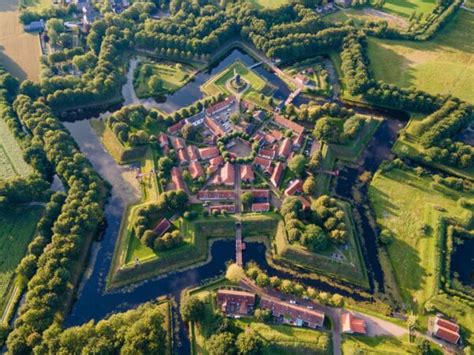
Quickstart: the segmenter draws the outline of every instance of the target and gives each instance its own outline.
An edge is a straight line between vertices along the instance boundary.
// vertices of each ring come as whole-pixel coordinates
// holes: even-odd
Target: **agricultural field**
[[[188,65],[177,63],[161,63],[149,61],[141,62],[134,74],[134,85],[136,93],[139,98],[157,97],[162,95],[171,94],[186,84],[192,77],[194,70],[194,68]],[[153,76],[157,76],[159,82],[156,89],[152,89],[150,85],[150,80]]]
[[[377,222],[382,229],[386,229],[392,232],[393,240],[387,245],[388,253],[398,286],[405,304],[419,310],[434,294],[437,274],[437,254],[440,217],[447,216],[458,219],[462,222],[468,218],[471,212],[460,206],[459,198],[473,199],[474,195],[455,191],[435,184],[430,176],[419,177],[412,172],[398,169],[394,169],[389,172],[376,174],[369,189],[369,197],[375,212]]]
[[[375,79],[380,80],[403,87],[415,87],[433,94],[449,94],[474,104],[474,91],[471,84],[474,80],[474,31],[468,31],[467,28],[474,28],[474,14],[461,9],[454,17],[432,40],[425,42],[391,41],[369,38],[368,55],[371,61],[371,69]]]
[[[0,3],[0,64],[11,73],[16,76],[21,80],[28,79],[35,81],[39,81],[40,67],[39,59],[41,54],[39,40],[37,35],[23,32],[23,27],[20,23],[18,18],[19,14],[17,4],[19,0],[2,0]],[[28,0],[31,1],[40,1],[38,0]]]
[[[44,208],[40,206],[32,206],[30,207],[23,207],[0,213],[0,311],[2,311],[7,299],[6,294],[8,292],[11,279],[14,272],[18,264],[23,257],[32,238],[35,230],[36,225],[40,218]]]
[[[248,69],[247,66],[240,61],[236,61],[226,69],[215,77],[202,85],[201,90],[205,93],[210,96],[216,95],[222,92],[227,95],[236,94],[230,86],[229,82],[234,76],[235,71],[241,76],[242,80],[248,84],[248,87],[241,92],[242,97],[257,104],[264,106],[269,105],[265,102],[262,102],[261,95],[262,95],[266,98],[270,98],[275,90],[275,89],[261,77],[253,71]]]
[[[17,176],[26,176],[31,174],[33,170],[24,160],[22,150],[11,133],[8,127],[4,121],[0,118],[0,180],[3,180]]]
[[[278,8],[289,3],[289,0],[247,0],[259,8],[274,9]]]
[[[402,17],[408,19],[415,12],[418,14],[422,13],[426,15],[426,14],[431,13],[436,6],[436,0],[407,0],[403,1],[397,0],[386,0],[382,10],[388,13]]]

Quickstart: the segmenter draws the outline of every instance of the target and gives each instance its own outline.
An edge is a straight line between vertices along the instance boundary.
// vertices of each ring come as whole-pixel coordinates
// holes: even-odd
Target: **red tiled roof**
[[[254,161],[254,164],[260,167],[265,171],[268,171],[271,165],[271,160],[269,159],[264,158],[260,157],[257,156]]]
[[[177,133],[185,124],[186,123],[185,120],[182,120],[173,125],[168,128],[168,133],[173,135]]]
[[[275,129],[274,128],[271,132],[272,136],[277,140],[279,140],[283,139],[283,134],[279,131]]]
[[[276,140],[276,139],[272,134],[266,133],[264,137],[266,142],[270,144],[273,144]]]
[[[284,169],[284,167],[282,163],[280,162],[278,162],[273,172],[270,180],[272,184],[273,184],[275,188],[278,188]]]
[[[177,167],[173,167],[171,170],[171,175],[172,181],[175,186],[176,190],[186,190],[185,185],[181,172]]]
[[[297,136],[293,139],[293,144],[298,147],[301,147],[304,141],[304,136],[301,134]]]
[[[186,146],[185,142],[182,138],[174,137],[172,140],[172,144],[175,150],[183,149],[187,147]]]
[[[302,191],[303,182],[299,179],[292,181],[291,183],[285,191],[286,192],[284,192],[286,196],[291,196],[297,193],[298,192]]]
[[[187,151],[188,156],[190,161],[193,162],[199,160],[199,153],[196,147],[194,146],[188,146]]]
[[[233,165],[228,162],[220,169],[220,170],[218,174],[212,179],[211,183],[215,185],[221,185],[221,184],[229,186],[233,186],[235,181],[235,170]]]
[[[203,200],[234,200],[235,198],[235,192],[232,190],[220,190],[212,191],[208,190],[204,190],[199,192],[198,193],[198,199]]]
[[[204,121],[206,125],[215,136],[224,136],[225,134],[225,132],[221,125],[214,120],[208,117],[206,117]]]
[[[243,291],[220,289],[217,293],[217,303],[221,306],[223,311],[227,313],[229,312],[233,313],[237,313],[245,315],[249,313],[249,307],[253,307],[255,303],[256,298],[255,294]]]
[[[310,201],[309,201],[305,198],[301,196],[298,196],[298,199],[302,202],[303,208],[304,209],[309,209],[311,208],[311,204]]]
[[[206,160],[217,157],[220,154],[218,148],[216,147],[205,147],[207,148],[203,148],[199,149],[199,153],[202,160]]]
[[[254,180],[255,178],[254,173],[250,165],[243,165],[241,166],[241,170],[240,172],[242,181],[246,182],[250,182]]]
[[[193,179],[196,179],[200,177],[204,176],[204,172],[202,167],[196,160],[189,165],[189,171]]]
[[[211,212],[216,211],[220,211],[218,212],[225,211],[226,211],[230,213],[235,213],[235,205],[233,204],[229,205],[221,205],[211,206],[210,208]]]
[[[259,143],[265,138],[263,134],[259,131],[257,131],[252,137],[253,140]]]
[[[270,210],[270,204],[268,203],[253,203],[251,207],[252,212],[266,212]]]
[[[221,156],[217,156],[217,157],[210,159],[210,165],[213,166],[218,167],[223,165],[224,163],[224,158]]]
[[[366,324],[364,320],[360,319],[354,317],[351,313],[347,312],[347,313],[343,314],[341,318],[342,327],[342,331],[346,333],[351,333],[366,334]]]
[[[443,327],[452,331],[459,332],[459,325],[451,321],[437,317],[436,320],[436,324],[439,326]]]
[[[456,332],[443,327],[438,327],[438,325],[435,329],[434,335],[439,338],[453,344],[457,344],[460,338],[460,334]]]
[[[177,153],[178,157],[179,160],[181,164],[187,163],[189,160],[187,153],[185,149],[179,149]]]
[[[206,114],[210,115],[214,115],[213,114],[223,110],[226,109],[234,103],[236,97],[232,96],[227,97],[225,100],[207,108],[206,113]]]
[[[299,135],[303,133],[304,131],[304,127],[294,122],[287,119],[280,115],[276,114],[274,117],[274,121],[279,125],[288,129]]]
[[[274,159],[275,157],[275,152],[274,150],[266,149],[260,149],[259,153],[257,154],[261,157],[269,159]]]
[[[268,200],[270,195],[270,191],[268,190],[252,190],[251,192],[254,198],[266,198]]]
[[[262,296],[260,304],[261,307],[267,309],[271,310],[273,315],[277,317],[283,317],[288,320],[292,323],[295,323],[299,320],[307,323],[311,327],[319,327],[323,325],[324,321],[324,314],[314,310],[308,309],[302,306],[294,305],[271,299],[265,296]]]
[[[161,147],[167,146],[169,144],[169,140],[167,136],[163,133],[160,133],[158,136],[158,141]]]
[[[155,227],[153,231],[160,237],[165,233],[168,231],[171,226],[171,224],[168,219],[164,218],[155,226]]]
[[[286,138],[282,143],[278,152],[278,155],[279,157],[288,158],[292,148],[292,141],[288,138]]]

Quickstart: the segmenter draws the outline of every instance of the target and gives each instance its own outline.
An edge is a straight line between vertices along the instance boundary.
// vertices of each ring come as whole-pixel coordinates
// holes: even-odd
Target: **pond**
[[[456,276],[456,279],[460,281],[464,286],[472,287],[472,291],[474,294],[474,252],[473,254],[474,246],[474,238],[455,238],[454,245],[454,249],[452,253],[451,260],[451,277]]]

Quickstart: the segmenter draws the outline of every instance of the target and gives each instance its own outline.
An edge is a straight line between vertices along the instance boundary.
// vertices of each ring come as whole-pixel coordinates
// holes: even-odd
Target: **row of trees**
[[[335,144],[347,144],[356,138],[366,124],[366,118],[359,115],[355,115],[345,120],[328,117],[324,117],[318,120],[315,126],[314,134],[319,140]]]
[[[105,195],[102,181],[97,175],[87,160],[79,151],[74,141],[46,106],[40,102],[35,102],[27,96],[19,95],[14,104],[14,108],[24,126],[40,141],[48,159],[55,168],[57,173],[69,188],[67,197],[52,230],[51,242],[38,259],[36,273],[28,283],[25,301],[21,308],[13,330],[8,337],[7,344],[10,353],[15,354],[31,353],[35,347],[41,346],[42,335],[56,320],[57,312],[63,310],[71,296],[71,286],[78,281],[77,263],[87,248],[103,217],[102,207]]]

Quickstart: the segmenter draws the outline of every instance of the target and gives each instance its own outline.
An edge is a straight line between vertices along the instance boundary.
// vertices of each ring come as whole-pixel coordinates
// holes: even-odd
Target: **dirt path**
[[[407,21],[401,17],[387,13],[386,12],[371,8],[364,8],[363,12],[367,15],[376,17],[386,21],[390,24],[393,24],[399,27],[403,28],[407,28],[408,26],[408,21]]]
[[[40,63],[39,61],[41,53],[39,39],[37,34],[31,34],[23,32],[23,27],[19,21],[19,14],[17,4],[18,0],[0,0],[0,64],[4,66],[8,71],[22,80],[27,79],[35,81],[39,81],[40,71]]]

